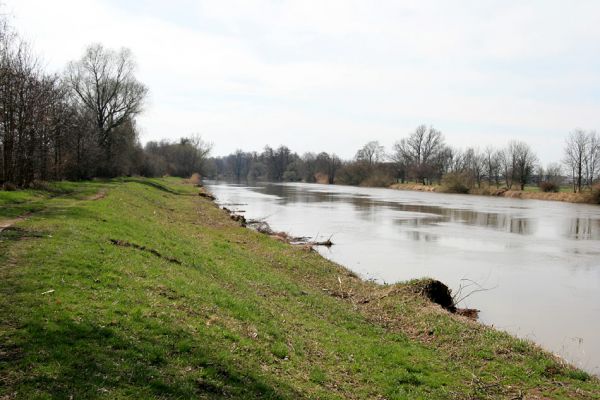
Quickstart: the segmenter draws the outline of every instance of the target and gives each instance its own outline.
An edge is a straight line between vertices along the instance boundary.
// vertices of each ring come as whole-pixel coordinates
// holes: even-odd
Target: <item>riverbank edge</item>
[[[466,193],[461,194],[482,196],[499,197],[519,199],[567,202],[571,203],[596,205],[597,203],[593,201],[591,193],[551,192],[530,192],[518,190],[511,190],[500,188],[487,189],[483,188],[481,189],[475,188]],[[416,191],[448,194],[454,194],[451,192],[445,191],[442,186],[436,185],[410,184],[395,183],[387,187],[394,190]]]
[[[334,303],[342,303],[374,325],[384,328],[387,333],[406,335],[411,341],[436,351],[442,360],[447,360],[448,368],[459,367],[452,373],[460,377],[464,392],[451,398],[459,398],[466,393],[477,392],[481,398],[513,398],[522,393],[532,399],[537,395],[552,396],[543,398],[599,398],[593,394],[600,388],[597,380],[570,366],[531,343],[515,338],[486,326],[450,314],[420,296],[425,280],[420,280],[383,286],[362,280],[349,270],[309,250],[296,248],[269,238],[257,239],[262,236],[247,229],[239,232],[240,226],[222,210],[212,211],[216,204],[209,198],[188,196],[199,209],[200,214],[211,218],[200,223],[218,233],[219,238],[230,246],[243,247],[250,243],[257,248],[257,252],[289,262],[291,269],[285,273],[302,282],[316,300],[333,299]],[[110,193],[116,188],[102,187],[98,192],[101,196],[90,193],[75,200],[72,206],[88,210],[90,202],[103,203],[117,200]],[[168,248],[150,248],[118,239],[113,245],[145,252],[168,263],[185,259],[184,257],[166,259],[162,255],[174,251]],[[144,185],[157,188],[157,194],[164,196],[178,196],[177,191],[184,191],[181,180],[147,180]],[[159,203],[159,211],[180,223],[199,224],[181,215],[185,209],[163,210]],[[45,219],[34,214],[25,222],[26,228],[33,229]],[[424,385],[418,372],[411,372],[408,385]],[[27,266],[11,259],[11,268]],[[0,367],[6,372],[5,358],[0,356]],[[124,188],[119,187],[116,191],[120,197],[124,196]],[[166,296],[178,297],[165,288]],[[119,326],[119,321],[109,321],[110,326]],[[305,261],[296,262],[291,258],[299,256]],[[52,212],[64,212],[62,204],[60,210]],[[341,390],[328,387],[329,391]],[[95,285],[102,286],[100,279]],[[0,384],[0,395],[4,393]],[[19,227],[23,221],[16,221]]]
[[[375,283],[377,287],[385,288],[390,286],[398,288],[406,287],[412,293],[421,300],[423,298],[435,308],[439,308],[442,313],[471,328],[476,327],[508,335],[513,339],[524,342],[545,354],[545,355],[574,370],[579,370],[562,357],[543,348],[535,342],[519,338],[507,332],[497,330],[493,327],[480,323],[477,317],[479,310],[466,308],[462,309],[447,301],[447,296],[452,294],[450,289],[442,282],[428,277],[418,278],[408,281],[402,281],[391,284],[381,284],[365,280],[357,275],[354,271],[343,265],[334,262],[317,252],[309,245],[300,245],[305,249],[311,250],[328,262],[333,264],[349,276],[358,279],[361,283],[368,284]],[[246,220],[244,216],[219,204],[219,200],[209,189],[199,184],[200,195],[207,198],[226,213],[232,221],[239,222],[241,227],[255,231],[252,227],[246,225]],[[514,197],[521,194],[530,195],[549,195],[561,193],[536,193],[508,190],[498,194],[467,193],[473,195],[557,201],[568,201],[566,200],[555,200],[546,198],[526,197]],[[291,236],[286,232],[258,231],[273,240],[284,243],[289,246],[299,246],[285,239]],[[399,190],[420,191],[440,193],[449,193],[440,191],[436,192],[436,186],[418,185],[409,189],[389,187],[390,189]],[[437,294],[424,293],[432,282],[435,287],[443,286],[442,291]],[[342,299],[348,299],[342,295],[335,294]],[[581,203],[578,201],[570,201],[574,203]],[[592,377],[597,379],[600,384],[598,377]],[[580,195],[578,192],[573,194]]]

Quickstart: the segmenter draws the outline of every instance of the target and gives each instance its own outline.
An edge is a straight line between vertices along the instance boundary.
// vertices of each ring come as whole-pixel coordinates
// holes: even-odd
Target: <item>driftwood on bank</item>
[[[243,225],[252,228],[258,232],[269,236],[277,240],[279,240],[292,245],[309,246],[322,246],[329,247],[333,245],[331,237],[324,241],[317,241],[313,240],[309,237],[292,236],[285,232],[274,231],[266,221],[262,220],[246,220],[242,215],[234,214],[229,209],[224,208],[224,210],[229,212],[233,220],[239,221],[243,221]]]

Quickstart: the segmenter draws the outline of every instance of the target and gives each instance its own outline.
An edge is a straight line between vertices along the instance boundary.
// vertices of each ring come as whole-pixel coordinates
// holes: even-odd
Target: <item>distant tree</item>
[[[487,146],[484,151],[485,173],[489,185],[494,184],[499,187],[500,181],[501,155],[499,151],[490,146]]]
[[[511,190],[513,185],[515,174],[515,160],[514,156],[511,152],[507,147],[499,152],[499,164],[501,169],[501,173],[504,179],[506,188]]]
[[[558,186],[562,185],[563,179],[563,169],[560,163],[553,162],[547,165],[541,178],[545,181],[550,182]]]
[[[332,185],[335,181],[337,172],[341,166],[342,163],[338,156],[334,154],[329,155],[327,152],[323,152],[318,154],[316,158],[317,168],[319,171],[327,175],[328,183]]]
[[[406,168],[408,172],[414,179],[423,183],[430,183],[437,176],[441,175],[440,169],[443,168],[447,159],[447,154],[441,156],[445,149],[444,139],[442,133],[432,127],[421,125],[407,138],[401,140],[394,145],[394,153],[392,158],[400,168]]]
[[[162,175],[167,174],[182,177],[188,177],[195,173],[204,174],[204,165],[212,148],[211,144],[206,142],[197,134],[193,134],[188,137],[184,137],[177,141],[172,142],[165,140],[158,142],[147,142],[145,149],[146,153],[152,156],[154,165],[146,169],[153,171],[152,175]]]
[[[302,162],[302,181],[309,183],[315,183],[316,179],[315,175],[317,174],[319,166],[317,164],[317,154],[310,152],[308,152],[303,154],[301,158]]]
[[[591,131],[587,133],[588,140],[587,149],[585,159],[585,172],[586,184],[591,188],[594,182],[597,177],[598,170],[600,169],[600,137],[595,131]]]
[[[366,163],[367,165],[372,166],[384,160],[385,155],[385,151],[384,146],[380,145],[378,141],[370,141],[361,148],[357,152],[355,157],[357,161],[361,161]]]
[[[535,168],[537,162],[537,158],[530,146],[523,142],[517,141],[510,142],[506,151],[511,165],[512,179],[518,182],[521,190],[524,190],[525,185],[529,182]]]
[[[262,161],[266,168],[267,177],[269,180],[278,182],[284,180],[284,175],[289,165],[295,157],[292,154],[289,148],[285,146],[281,146],[275,150],[268,146],[266,146],[260,156]]]
[[[586,132],[580,129],[577,129],[570,133],[566,140],[564,163],[571,173],[573,180],[573,192],[581,192],[584,177],[586,161],[586,155],[588,152],[588,143],[589,141]]]

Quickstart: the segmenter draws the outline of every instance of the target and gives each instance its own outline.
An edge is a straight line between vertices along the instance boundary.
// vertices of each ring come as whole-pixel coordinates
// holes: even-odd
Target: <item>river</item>
[[[535,342],[579,367],[600,376],[600,206],[556,202],[341,186],[297,183],[263,183],[244,185],[210,181],[205,183],[220,204],[241,212],[249,219],[265,219],[274,230],[287,232],[293,235],[332,239],[334,247],[317,249],[324,256],[356,272],[364,278],[389,283],[424,277],[436,278],[467,297],[459,306],[479,308],[481,322]]]

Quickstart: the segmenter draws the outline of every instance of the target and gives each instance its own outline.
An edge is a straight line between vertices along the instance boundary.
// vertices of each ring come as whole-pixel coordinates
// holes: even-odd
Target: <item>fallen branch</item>
[[[167,256],[162,255],[161,253],[154,249],[149,248],[133,243],[122,240],[114,239],[110,239],[110,242],[114,245],[125,247],[130,247],[139,250],[151,253],[155,256],[176,264],[181,265],[182,263],[181,261],[175,258]]]
[[[452,299],[455,306],[456,306],[468,298],[472,295],[478,292],[491,290],[496,288],[498,286],[490,288],[486,288],[482,286],[478,283],[470,279],[463,278],[459,287],[455,294],[452,295]],[[473,286],[476,288],[465,294],[463,294],[464,291]],[[468,282],[465,285],[464,282]]]
[[[303,246],[324,246],[329,247],[333,245],[333,242],[331,241],[331,237],[324,241],[311,241],[309,237],[298,237],[292,236],[284,232],[280,232],[274,231],[266,221],[262,220],[247,220],[246,225],[254,229],[258,232],[268,235],[278,240],[280,240],[289,244]]]

